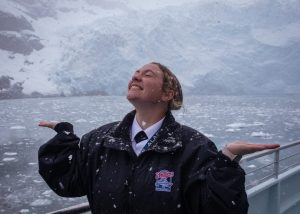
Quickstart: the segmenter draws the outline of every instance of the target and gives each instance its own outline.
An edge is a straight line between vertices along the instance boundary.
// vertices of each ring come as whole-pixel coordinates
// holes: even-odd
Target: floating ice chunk
[[[87,122],[87,120],[85,119],[79,119],[74,122],[80,123]]]
[[[16,125],[18,126],[11,126],[10,129],[18,130],[22,129],[26,129],[26,127],[24,126],[20,126]]]
[[[260,132],[252,132],[251,135],[253,137],[259,137],[266,138],[270,138],[273,136],[271,134],[262,132],[263,131],[258,131]]]
[[[29,162],[28,165],[37,165],[37,163],[33,162]]]
[[[255,122],[251,125],[256,126],[264,126],[265,124],[261,122]]]
[[[11,156],[17,155],[17,152],[5,152],[4,155]]]
[[[203,133],[206,137],[211,138],[216,137],[212,134],[206,133],[203,132]]]
[[[29,205],[34,206],[43,206],[52,204],[52,201],[48,199],[38,199],[34,201]]]
[[[236,128],[237,129],[232,128],[224,130],[227,132],[233,132],[240,131],[242,129]]]
[[[15,161],[18,159],[11,157],[9,158],[3,158],[2,161],[6,162]]]
[[[47,190],[43,192],[42,195],[49,197],[51,196],[52,190]]]
[[[248,123],[235,122],[237,123],[232,123],[225,126],[236,129],[239,128],[243,128],[255,126],[264,126],[265,124],[261,122],[257,122],[246,124]]]
[[[18,212],[21,213],[29,213],[29,209],[22,209]]]
[[[248,124],[244,123],[234,123],[226,125],[227,127],[234,128],[244,128],[250,126]]]

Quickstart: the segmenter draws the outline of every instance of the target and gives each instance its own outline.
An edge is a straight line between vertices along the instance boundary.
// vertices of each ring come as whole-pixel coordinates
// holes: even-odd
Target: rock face
[[[16,98],[20,98],[24,97],[24,94],[22,92],[23,89],[22,84],[24,83],[18,82],[11,84],[11,80],[13,80],[13,78],[8,76],[1,76],[0,79],[0,99],[7,99]]]
[[[29,22],[24,16],[18,17],[11,14],[0,11],[0,49],[9,51],[13,53],[19,53],[25,55],[31,54],[33,50],[41,50],[44,46],[40,42],[40,38],[34,34],[34,30],[32,26]]]
[[[56,95],[80,95],[97,94],[122,95],[126,93],[126,85],[132,74],[140,65],[153,61],[158,61],[170,67],[181,81],[186,95],[213,94],[239,95],[270,94],[284,95],[300,93],[300,76],[299,72],[300,62],[300,2],[275,0],[263,1],[193,1],[183,4],[175,4],[173,0],[173,6],[156,7],[152,5],[151,10],[137,8],[138,1],[132,0],[121,1],[71,0],[50,1],[42,0],[2,0],[0,4],[0,59],[2,63],[0,70],[0,77],[9,78],[11,86],[16,84],[17,90],[29,96]]]

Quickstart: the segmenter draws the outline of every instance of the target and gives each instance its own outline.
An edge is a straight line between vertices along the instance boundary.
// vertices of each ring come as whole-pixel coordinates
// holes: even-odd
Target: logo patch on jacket
[[[171,172],[167,170],[162,170],[155,173],[155,175],[156,182],[155,183],[155,189],[156,191],[171,192],[171,188],[173,184],[172,181],[173,176],[174,178],[174,172]]]

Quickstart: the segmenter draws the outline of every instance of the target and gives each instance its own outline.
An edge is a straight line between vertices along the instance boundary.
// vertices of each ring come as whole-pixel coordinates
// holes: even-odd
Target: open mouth
[[[130,87],[130,89],[142,90],[144,89],[140,86],[135,84],[132,84]]]

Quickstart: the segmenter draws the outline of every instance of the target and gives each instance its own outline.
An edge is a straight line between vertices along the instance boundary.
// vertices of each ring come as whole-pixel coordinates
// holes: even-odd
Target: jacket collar
[[[145,150],[147,151],[151,150],[159,152],[167,152],[174,151],[182,146],[181,135],[181,125],[175,121],[175,119],[170,111],[168,111],[161,127],[158,131],[155,141]],[[126,150],[131,152],[133,151],[132,147],[132,143],[130,137],[130,132],[132,124],[136,111],[134,110],[126,115],[123,120],[119,123],[115,125],[105,138],[104,142],[104,146],[107,147],[120,150]]]

